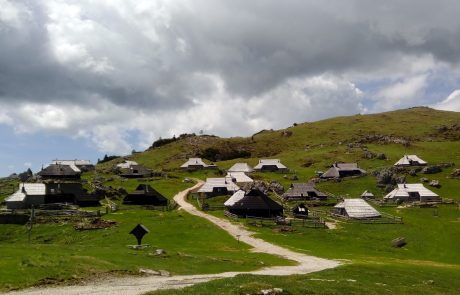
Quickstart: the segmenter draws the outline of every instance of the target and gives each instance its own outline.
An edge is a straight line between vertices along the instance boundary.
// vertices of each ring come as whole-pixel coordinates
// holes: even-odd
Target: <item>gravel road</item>
[[[186,197],[190,191],[202,185],[202,181],[193,187],[183,191],[177,194],[174,199],[182,209],[189,213],[206,219],[215,224],[237,239],[253,247],[252,251],[266,253],[280,256],[298,263],[297,265],[291,266],[279,266],[263,268],[255,271],[245,272],[228,272],[215,274],[193,275],[185,275],[166,277],[157,276],[137,277],[132,276],[126,277],[116,277],[93,281],[85,285],[58,286],[56,287],[39,287],[10,292],[6,294],[25,295],[59,295],[64,294],[68,295],[87,294],[134,295],[141,294],[151,291],[165,289],[181,288],[208,281],[220,278],[228,278],[233,277],[239,274],[244,274],[284,276],[296,274],[305,274],[336,267],[340,262],[320,258],[296,252],[270,243],[258,238],[253,237],[254,233],[249,231],[240,225],[234,224],[227,220],[210,215],[198,210],[192,205],[186,201]]]

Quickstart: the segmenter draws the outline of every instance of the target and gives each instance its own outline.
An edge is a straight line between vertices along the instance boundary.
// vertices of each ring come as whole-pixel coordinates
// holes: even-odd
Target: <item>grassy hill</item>
[[[255,173],[254,178],[268,181],[276,180],[286,187],[293,181],[288,178],[296,175],[301,183],[309,180],[335,162],[348,161],[356,162],[369,173],[364,177],[318,183],[319,189],[338,196],[358,197],[365,190],[371,190],[378,198],[384,195],[386,187],[378,187],[373,172],[390,167],[404,154],[416,154],[431,164],[454,163],[437,174],[404,174],[407,182],[419,182],[421,177],[440,180],[441,188],[431,188],[442,197],[460,201],[460,180],[449,175],[460,163],[460,113],[440,111],[422,107],[377,114],[341,117],[310,123],[301,123],[282,130],[264,130],[249,137],[220,138],[215,136],[185,136],[172,140],[163,140],[156,147],[127,157],[156,171],[166,172],[167,176],[141,180],[156,188],[170,198],[177,192],[192,185],[181,181],[185,178],[203,178],[220,175],[223,171],[182,171],[178,168],[188,157],[199,156],[216,163],[221,170],[227,169],[236,162],[247,162],[254,166],[260,158],[278,158],[292,170],[287,176],[277,173]],[[454,279],[460,271],[460,258],[458,250],[460,243],[460,213],[458,205],[441,205],[437,208],[377,208],[381,211],[403,217],[404,224],[387,224],[377,225],[339,222],[334,230],[301,228],[289,233],[281,232],[275,227],[252,227],[262,238],[295,250],[323,257],[345,260],[347,264],[336,269],[305,276],[282,278],[240,276],[234,279],[221,280],[179,291],[166,291],[165,294],[209,294],[210,289],[216,294],[249,294],[265,287],[282,287],[289,294],[383,294],[390,293],[453,294],[460,288],[460,283]],[[35,229],[31,244],[27,243],[24,226],[0,225],[0,291],[50,281],[76,279],[111,271],[135,273],[139,267],[168,270],[175,274],[200,273],[255,269],[260,265],[277,265],[290,263],[276,257],[251,252],[243,245],[235,243],[227,234],[203,220],[176,211],[166,212],[151,211],[138,207],[121,206],[118,212],[107,214],[102,218],[119,222],[116,227],[94,232],[76,232],[70,223],[38,225]],[[146,237],[148,243],[166,249],[168,256],[162,257],[152,256],[151,251],[135,253],[126,249],[129,230],[141,221],[154,231]],[[112,168],[121,158],[97,165],[95,172],[83,174],[83,179],[89,183],[97,180],[106,185],[131,191],[139,184],[139,180],[125,180],[113,174]],[[400,249],[391,247],[390,240],[399,236],[406,236],[409,245]],[[385,159],[368,156],[384,153]],[[9,191],[12,185],[9,181],[4,190]]]

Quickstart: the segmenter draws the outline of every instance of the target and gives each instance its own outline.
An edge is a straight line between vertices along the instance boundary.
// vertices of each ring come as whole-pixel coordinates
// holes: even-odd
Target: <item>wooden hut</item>
[[[74,160],[53,160],[51,164],[60,165],[66,165],[75,167],[81,171],[81,172],[85,172],[89,171],[94,170],[95,166],[92,164],[90,160],[80,160],[76,159]]]
[[[287,172],[288,168],[284,165],[281,163],[279,159],[261,159],[257,165],[254,168],[255,171],[264,172]]]
[[[403,157],[394,164],[394,166],[400,167],[417,166],[426,166],[427,164],[427,162],[423,160],[416,155],[404,155]]]
[[[136,190],[128,194],[123,200],[123,204],[136,205],[144,205],[161,206],[165,206],[169,204],[169,200],[156,190],[147,184],[139,184],[136,189]]]
[[[226,176],[227,178],[231,178],[233,182],[234,182],[238,185],[242,185],[255,182],[253,180],[253,179],[248,176],[243,172],[228,172]]]
[[[43,179],[62,179],[69,180],[80,179],[81,173],[80,169],[74,166],[68,165],[54,164],[50,164],[50,165],[43,169],[39,172],[36,174],[39,176]]]
[[[420,183],[416,183],[414,184],[398,184],[396,189],[387,194],[384,198],[385,201],[398,202],[411,202],[415,201],[426,202],[441,202],[439,195],[428,189],[424,185]]]
[[[214,164],[207,164],[200,158],[189,158],[185,163],[180,166],[182,170],[188,170],[190,171],[208,169],[217,169],[217,166]]]
[[[290,187],[282,196],[286,201],[299,200],[325,200],[327,199],[327,195],[321,192],[314,187],[314,184],[310,183],[293,183]]]
[[[233,214],[237,215],[241,217],[261,217],[270,218],[284,215],[283,214],[283,207],[279,204],[270,198],[265,194],[259,190],[253,189],[245,194],[244,191],[239,191],[230,198],[225,204],[228,211]]]
[[[334,206],[333,214],[349,218],[356,219],[369,219],[380,218],[381,214],[364,200],[362,199],[345,199]]]
[[[301,203],[302,204],[299,204],[292,209],[292,214],[293,212],[294,217],[299,218],[303,218],[303,219],[307,218],[309,213],[308,208],[305,204]]]
[[[360,168],[359,168],[357,163],[334,163],[327,171],[320,176],[322,178],[340,178],[352,176],[358,176],[366,173],[366,171]]]
[[[235,181],[230,177],[223,177],[219,178],[207,178],[205,183],[199,188],[197,192],[205,195],[208,197],[218,196],[222,196],[232,194],[240,189],[239,188]]]
[[[236,163],[227,171],[230,173],[242,172],[248,174],[254,171],[254,170],[251,166],[246,163]]]
[[[142,178],[151,177],[153,174],[153,172],[145,167],[141,165],[137,164],[138,165],[130,165],[129,168],[124,168],[120,169],[120,175],[121,177],[130,178]]]
[[[92,194],[88,194],[86,190],[83,188],[81,183],[70,183],[19,183],[19,189],[14,194],[6,198],[5,201],[8,209],[30,208],[32,205],[37,206],[45,204],[58,203],[70,203],[84,206],[85,205],[99,205],[99,197]]]

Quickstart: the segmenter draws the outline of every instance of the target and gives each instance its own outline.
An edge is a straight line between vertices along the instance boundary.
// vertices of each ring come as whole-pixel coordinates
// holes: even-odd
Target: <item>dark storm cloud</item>
[[[420,102],[436,103],[422,97],[435,79],[449,80],[449,87],[457,86],[460,45],[460,1],[377,1],[355,0],[315,1],[235,0],[229,1],[207,0],[146,1],[138,0],[68,0],[18,1],[0,0],[0,124],[12,125],[19,132],[35,132],[39,130],[88,138],[103,152],[131,151],[130,134],[138,132],[145,147],[156,137],[202,130],[220,135],[245,135],[263,128],[279,128],[297,122],[369,111],[379,111],[414,105]],[[359,88],[366,83],[373,86],[367,93]],[[444,106],[454,105],[455,95]]]
[[[182,5],[170,5],[163,3],[169,18],[167,24],[155,23],[150,12],[127,11],[129,19],[113,6],[104,3],[70,2],[80,6],[82,20],[89,20],[103,29],[94,31],[83,42],[91,58],[105,57],[113,68],[105,73],[96,73],[90,69],[60,62],[53,49],[54,44],[47,26],[51,23],[47,1],[40,2],[30,1],[22,2],[32,14],[20,16],[23,20],[19,28],[3,23],[0,32],[0,87],[1,99],[49,102],[59,100],[84,101],[91,93],[104,97],[119,105],[166,108],[178,105],[187,106],[191,96],[207,89],[205,82],[193,78],[193,73],[212,73],[220,75],[231,93],[246,96],[258,95],[275,87],[290,77],[312,76],[324,73],[342,74],[348,71],[371,71],[397,61],[404,55],[432,54],[436,59],[454,64],[459,61],[460,37],[459,21],[455,14],[460,6],[458,1],[387,1],[380,3],[365,1],[234,1],[209,1],[200,0]],[[158,39],[153,41],[145,34],[150,25]],[[78,41],[79,36],[71,37],[76,31],[68,30],[70,40]],[[183,41],[184,53],[177,50],[179,39]],[[107,37],[107,43],[99,41]],[[114,35],[109,38],[104,32]]]

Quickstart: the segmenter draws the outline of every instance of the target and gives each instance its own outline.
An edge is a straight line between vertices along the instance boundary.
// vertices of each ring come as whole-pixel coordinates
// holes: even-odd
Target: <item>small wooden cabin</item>
[[[123,200],[123,204],[136,205],[144,205],[161,206],[165,206],[169,204],[169,200],[156,190],[147,184],[139,184],[136,189],[136,190],[128,194]]]
[[[321,192],[314,187],[314,184],[310,183],[293,183],[290,187],[282,196],[286,201],[299,200],[325,200],[327,199],[327,195]]]
[[[228,211],[233,214],[237,215],[241,217],[259,217],[270,218],[284,215],[283,214],[283,206],[279,204],[270,198],[264,193],[257,189],[253,189],[248,192],[241,191],[241,190],[234,194],[225,204]]]

